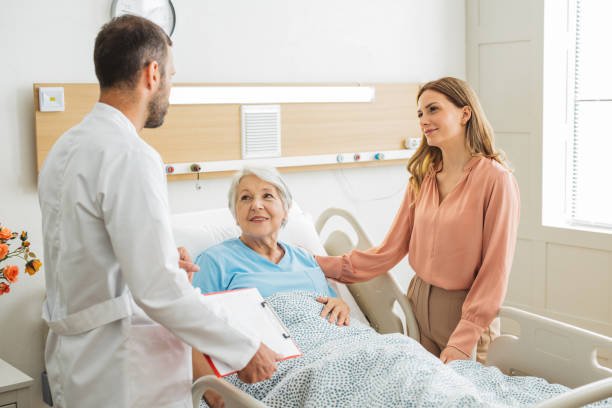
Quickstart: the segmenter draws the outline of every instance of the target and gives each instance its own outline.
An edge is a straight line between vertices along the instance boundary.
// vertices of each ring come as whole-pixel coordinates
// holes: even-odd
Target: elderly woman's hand
[[[320,316],[325,318],[329,315],[328,319],[330,323],[336,322],[336,325],[341,326],[345,325],[347,327],[350,323],[350,308],[342,299],[329,297],[317,297],[317,301],[325,305],[320,315]]]

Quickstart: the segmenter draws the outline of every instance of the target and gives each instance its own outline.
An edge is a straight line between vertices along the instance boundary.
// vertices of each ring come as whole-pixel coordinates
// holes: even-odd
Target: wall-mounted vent
[[[274,157],[279,157],[281,153],[280,111],[280,105],[243,105],[241,108],[242,124],[242,159]]]

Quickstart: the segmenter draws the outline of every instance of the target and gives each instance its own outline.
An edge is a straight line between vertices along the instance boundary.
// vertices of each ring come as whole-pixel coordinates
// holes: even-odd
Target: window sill
[[[608,235],[612,235],[612,227],[607,227],[594,225],[590,225],[581,223],[574,223],[559,221],[560,222],[548,223],[543,223],[543,227],[559,228],[585,232],[603,234]]]
[[[552,224],[550,222],[535,229],[530,236],[524,238],[532,239],[536,239],[541,241],[565,245],[576,246],[607,251],[612,251],[612,230],[610,229],[579,225],[573,225],[566,222],[561,222]]]

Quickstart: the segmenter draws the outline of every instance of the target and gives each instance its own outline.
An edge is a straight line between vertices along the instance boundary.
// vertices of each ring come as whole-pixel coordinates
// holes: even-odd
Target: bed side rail
[[[612,378],[607,378],[574,389],[568,392],[559,395],[534,406],[534,408],[576,408],[612,397]]]
[[[398,332],[406,334],[418,341],[420,336],[417,324],[407,297],[401,290],[397,282],[388,272],[376,278],[366,282],[348,284],[347,287],[361,310],[375,330],[382,334]],[[319,217],[315,225],[317,231],[319,235],[328,221],[333,217],[340,217],[349,223],[359,239],[355,245],[344,231],[335,230],[330,233],[324,244],[325,249],[329,255],[341,255],[355,248],[363,250],[372,247],[371,241],[362,227],[352,214],[344,209],[334,208],[327,208]],[[404,315],[406,326],[405,333],[401,319],[394,314],[393,307],[397,301]]]
[[[515,320],[520,326],[520,336],[505,334],[498,337],[491,344],[487,360],[487,365],[494,365],[507,372],[542,377],[553,383],[559,383],[572,388],[612,377],[612,370],[597,363],[596,355],[597,349],[612,350],[612,338],[602,335],[568,324],[511,307],[501,307],[500,316]]]
[[[224,401],[226,408],[238,407],[251,408],[267,408],[264,404],[242,391],[228,383],[212,375],[209,375],[198,378],[192,385],[192,390],[193,408],[199,408],[202,397],[205,391],[211,389],[220,394]]]

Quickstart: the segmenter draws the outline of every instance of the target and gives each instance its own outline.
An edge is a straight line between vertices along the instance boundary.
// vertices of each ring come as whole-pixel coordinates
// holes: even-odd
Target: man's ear
[[[151,61],[143,70],[144,72],[145,82],[147,89],[152,89],[160,82],[161,78],[160,72],[159,65],[157,61]]]

